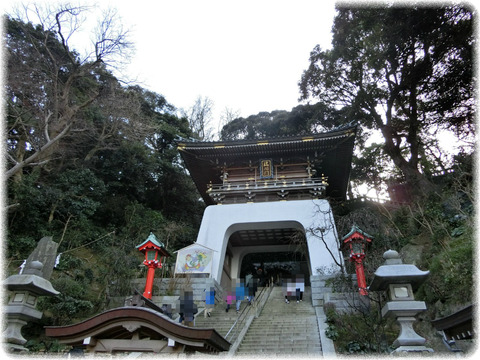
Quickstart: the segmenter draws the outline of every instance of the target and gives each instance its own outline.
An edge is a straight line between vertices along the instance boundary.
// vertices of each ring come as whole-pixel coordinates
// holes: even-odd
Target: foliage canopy
[[[346,121],[356,120],[366,129],[377,130],[382,134],[384,142],[381,147],[401,172],[410,189],[428,192],[432,187],[426,176],[429,172],[422,159],[431,155],[428,151],[440,130],[453,130],[460,139],[474,136],[474,101],[473,51],[475,44],[472,9],[459,5],[402,7],[394,5],[365,7],[360,5],[339,5],[332,30],[333,34],[332,49],[323,50],[317,45],[310,54],[310,66],[304,72],[300,82],[301,100],[316,99],[332,107],[342,109]]]
[[[194,185],[181,163],[175,142],[176,136],[191,137],[192,133],[187,119],[176,115],[176,109],[161,95],[137,86],[126,85],[114,76],[111,70],[118,56],[128,53],[127,32],[115,26],[114,12],[107,12],[100,25],[101,31],[89,56],[83,58],[67,43],[75,26],[88,8],[61,5],[52,12],[36,12],[40,16],[38,25],[9,15],[5,17],[7,61],[6,98],[8,212],[6,257],[11,271],[20,265],[42,236],[52,236],[59,244],[58,252],[62,254],[61,262],[52,283],[62,291],[62,298],[45,300],[45,305],[54,310],[60,323],[83,317],[108,305],[111,297],[132,294],[130,279],[139,275],[140,253],[134,248],[153,231],[167,245],[170,252],[192,243],[199,224],[204,205],[199,199]]]

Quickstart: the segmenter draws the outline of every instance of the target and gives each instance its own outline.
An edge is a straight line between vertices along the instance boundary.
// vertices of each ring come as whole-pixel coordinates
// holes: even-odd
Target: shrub
[[[334,341],[338,352],[347,354],[358,353],[386,353],[391,351],[388,345],[392,344],[397,334],[392,330],[394,327],[392,321],[381,317],[378,306],[374,304],[370,306],[347,313],[338,313],[333,304],[325,304],[324,308],[327,319],[328,326],[326,332],[326,336]]]

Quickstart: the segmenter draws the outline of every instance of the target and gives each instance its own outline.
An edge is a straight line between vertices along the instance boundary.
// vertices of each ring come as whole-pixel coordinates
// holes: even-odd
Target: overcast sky
[[[264,1],[177,1],[147,1],[145,6],[139,6],[133,1],[123,3],[117,7],[126,21],[131,24],[137,51],[129,72],[133,76],[137,75],[147,88],[163,94],[169,101],[178,107],[190,107],[198,96],[207,96],[214,102],[216,117],[227,107],[233,110],[239,110],[242,116],[280,109],[289,110],[298,104],[299,89],[297,84],[303,71],[307,67],[310,52],[317,43],[327,48],[331,41],[331,29],[334,13],[333,1]]]
[[[334,2],[329,0],[302,0],[298,1],[266,0],[245,0],[239,1],[217,0],[158,0],[116,1],[103,0],[94,2],[102,7],[113,6],[117,9],[125,27],[131,29],[131,39],[137,49],[127,72],[129,77],[137,79],[140,85],[165,96],[168,101],[178,108],[190,108],[198,96],[210,98],[214,103],[214,115],[216,122],[226,107],[245,117],[262,111],[289,110],[298,104],[299,92],[298,83],[302,73],[307,68],[310,51],[319,43],[324,49],[331,46],[331,30],[334,14]],[[18,1],[7,0],[3,5],[9,8]],[[90,3],[80,0],[80,4]]]

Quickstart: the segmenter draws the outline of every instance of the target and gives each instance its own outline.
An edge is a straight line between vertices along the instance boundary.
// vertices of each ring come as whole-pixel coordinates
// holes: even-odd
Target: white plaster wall
[[[327,200],[305,200],[219,205],[213,205],[206,208],[202,221],[196,243],[200,244],[215,250],[212,261],[212,276],[217,282],[221,281],[222,270],[227,244],[230,236],[235,232],[241,230],[268,229],[292,227],[297,228],[305,232],[309,251],[309,258],[312,274],[316,275],[316,269],[334,269],[340,271],[332,256],[339,262],[343,262],[342,255],[340,251],[330,206]],[[236,270],[232,265],[232,270],[238,271],[239,263],[246,252],[242,251],[243,254],[239,254],[234,258]],[[312,229],[319,229],[324,228],[323,241],[318,237],[312,235]],[[237,275],[233,271],[232,276]]]

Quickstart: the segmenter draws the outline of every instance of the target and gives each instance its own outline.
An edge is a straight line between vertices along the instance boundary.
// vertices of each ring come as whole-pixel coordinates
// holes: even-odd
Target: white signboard
[[[175,271],[176,274],[195,273],[211,273],[212,263],[213,250],[200,245],[193,244],[177,251],[177,257]]]

